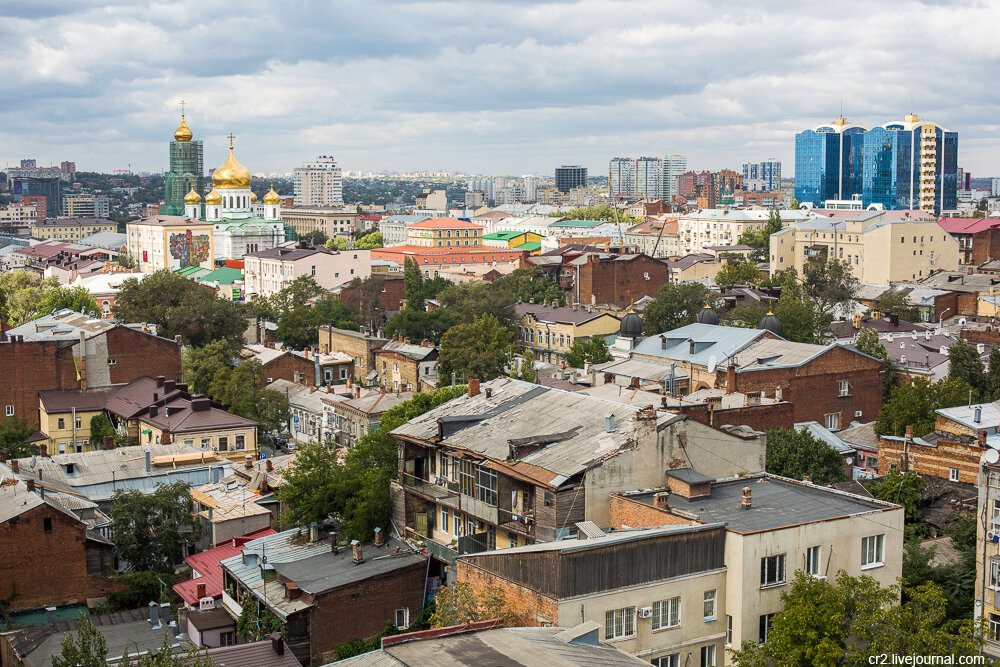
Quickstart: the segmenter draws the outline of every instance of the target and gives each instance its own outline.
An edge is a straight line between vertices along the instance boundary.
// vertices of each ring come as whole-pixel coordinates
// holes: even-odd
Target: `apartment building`
[[[64,218],[48,218],[41,222],[36,221],[30,228],[32,237],[40,239],[65,241],[70,242],[77,242],[86,237],[101,232],[117,232],[117,224],[104,217],[66,217]]]
[[[352,238],[355,231],[359,231],[362,227],[356,209],[345,209],[339,206],[297,205],[290,207],[282,207],[280,211],[281,222],[293,228],[298,237],[318,231],[323,233],[327,238],[341,237]]]
[[[587,309],[578,309],[530,302],[515,304],[515,313],[520,318],[517,340],[518,346],[522,349],[532,351],[537,360],[557,365],[565,362],[565,355],[576,339],[586,340],[594,336],[605,336],[617,332],[620,326],[620,320],[612,315]]]
[[[408,245],[420,247],[478,247],[482,245],[483,229],[481,225],[450,218],[437,218],[420,221],[406,227]]]
[[[402,392],[421,391],[423,385],[433,388],[437,386],[439,374],[438,359],[438,351],[434,344],[425,339],[417,345],[411,344],[409,338],[397,336],[374,350],[374,362],[378,377],[377,381],[385,391]]]
[[[372,428],[376,428],[383,414],[390,409],[413,398],[414,392],[389,392],[380,391],[345,400],[329,401],[328,405],[332,406],[334,439],[337,445],[351,447]]]
[[[977,510],[976,581],[974,586],[975,604],[975,619],[982,619],[986,627],[983,653],[995,659],[1000,658],[1000,465],[995,454],[996,450],[991,448],[985,452],[977,467]]]
[[[311,246],[303,241],[285,243],[273,248],[247,254],[244,259],[244,284],[248,300],[261,296],[268,296],[278,293],[297,278],[311,275],[322,288],[328,290],[349,282],[355,278],[364,279],[371,275],[371,250],[354,250],[334,251],[321,246]]]
[[[399,446],[399,477],[390,486],[393,522],[405,535],[420,539],[435,558],[452,564],[459,555],[565,538],[575,532],[575,523],[590,520],[602,528],[610,525],[610,494],[617,491],[663,485],[663,471],[686,464],[713,476],[759,471],[764,465],[764,437],[758,433],[735,434],[710,427],[684,416],[628,406],[505,377],[485,383],[469,380],[469,392],[391,431]]]
[[[151,217],[128,223],[126,227],[127,240],[126,245],[129,253],[135,260],[137,270],[146,273],[165,269],[171,271],[189,266],[197,266],[210,270],[214,269],[215,245],[213,223],[182,216],[164,216]]]
[[[88,217],[107,218],[110,214],[110,202],[107,195],[81,194],[66,194],[62,200],[62,215],[70,217]]]
[[[425,189],[416,197],[415,208],[419,210],[439,210],[446,211],[448,208],[448,203],[446,190],[438,189]]]
[[[343,190],[342,171],[332,156],[319,156],[317,159],[293,170],[294,184],[294,201],[297,206],[343,206]]]
[[[801,276],[807,261],[821,261],[835,258],[850,263],[854,276],[863,283],[881,284],[922,279],[937,270],[954,270],[959,268],[960,251],[959,244],[939,223],[936,217],[923,211],[899,210],[874,210],[861,212],[844,211],[835,217],[816,216],[809,219],[788,221],[785,227],[770,237],[770,270],[772,274],[787,268],[795,268]]]
[[[39,429],[45,436],[49,452],[63,454],[69,452],[83,452],[103,448],[103,443],[91,441],[91,419],[102,414],[108,398],[114,390],[110,388],[83,390],[48,390],[39,392]]]
[[[765,227],[772,212],[768,209],[750,210],[735,210],[719,208],[701,210],[677,216],[680,250],[681,254],[700,252],[710,246],[737,245],[742,234],[748,231],[759,231]],[[810,214],[803,210],[781,210],[779,213],[783,222],[787,224],[793,221],[806,219]]]
[[[19,203],[10,203],[4,208],[0,209],[0,225],[5,226],[15,226],[19,227],[26,226],[33,226],[39,218],[44,219],[44,215],[38,216],[39,205],[35,203],[29,203],[21,202]]]
[[[659,219],[654,219],[629,228],[623,235],[623,241],[626,245],[635,246],[639,252],[654,258],[661,258],[672,257],[680,255],[680,239],[678,231],[678,222],[676,218],[665,218]]]

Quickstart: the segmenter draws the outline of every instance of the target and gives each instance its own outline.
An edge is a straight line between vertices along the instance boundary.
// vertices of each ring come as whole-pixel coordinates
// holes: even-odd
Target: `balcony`
[[[410,491],[415,492],[427,500],[453,508],[458,509],[461,505],[457,482],[444,481],[440,484],[408,474],[404,473],[400,475],[400,480],[405,488]]]

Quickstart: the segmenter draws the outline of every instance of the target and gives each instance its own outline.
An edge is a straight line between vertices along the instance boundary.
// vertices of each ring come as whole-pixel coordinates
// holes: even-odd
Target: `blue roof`
[[[707,365],[713,356],[716,364],[720,364],[762,336],[771,334],[764,330],[694,323],[684,327],[645,338],[633,348],[633,353],[677,361],[688,362],[699,365]],[[695,344],[692,354],[689,342],[693,340]]]

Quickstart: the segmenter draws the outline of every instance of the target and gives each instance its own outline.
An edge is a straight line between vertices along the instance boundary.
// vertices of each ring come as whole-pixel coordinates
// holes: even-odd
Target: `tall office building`
[[[886,209],[919,209],[936,213],[955,210],[957,206],[957,133],[948,130],[935,123],[922,121],[914,114],[907,114],[902,121],[893,121],[864,133],[863,151],[862,200],[865,206],[874,203],[882,204]]]
[[[579,165],[564,165],[555,169],[555,183],[556,187],[560,192],[567,193],[572,189],[579,188],[585,188],[587,185],[587,168]]]
[[[23,176],[15,175],[10,177],[12,190],[16,202],[26,202],[33,198],[44,198],[45,204],[45,217],[58,217],[61,213],[61,203],[62,185],[60,177]]]
[[[294,169],[294,201],[297,206],[343,206],[343,187],[342,172],[332,156],[319,156],[316,160]]]
[[[824,125],[796,134],[795,197],[801,202],[809,202],[821,207],[826,200],[848,200],[860,194],[862,205],[881,204],[887,209],[918,209],[936,213],[954,210],[957,205],[957,134],[931,122],[921,121],[916,115],[907,114],[902,121],[893,121],[869,130],[848,123],[846,118],[839,117],[830,125]]]
[[[185,209],[184,200],[186,195],[193,190],[200,195],[204,195],[204,163],[203,146],[201,140],[193,140],[193,134],[186,124],[185,116],[182,112],[181,122],[174,134],[174,140],[170,142],[169,157],[169,170],[165,178],[165,192],[164,203],[158,212],[165,215],[184,215]]]
[[[780,189],[781,169],[781,162],[774,158],[765,161],[743,164],[743,186],[745,190],[768,192]]]
[[[534,202],[536,198],[537,179],[534,176],[526,175],[522,177],[524,194],[524,201],[529,202]]]
[[[825,201],[848,199],[860,192],[862,171],[862,144],[866,128],[848,123],[847,118],[840,116],[831,124],[819,126],[796,135],[795,148],[795,197],[800,203],[807,202],[821,208]]]
[[[674,197],[680,194],[680,188],[679,181],[680,175],[687,171],[687,162],[685,156],[678,154],[670,154],[665,159],[665,183],[664,198],[668,201],[672,201]]]

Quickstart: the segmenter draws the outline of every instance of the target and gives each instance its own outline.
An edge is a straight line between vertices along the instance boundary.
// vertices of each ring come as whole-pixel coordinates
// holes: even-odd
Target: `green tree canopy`
[[[854,276],[850,265],[842,260],[834,258],[827,261],[806,261],[803,268],[803,283],[807,294],[814,302],[819,312],[827,315],[831,321],[836,310],[845,311],[856,294],[860,281]]]
[[[740,245],[746,245],[754,248],[751,258],[755,262],[760,262],[767,261],[769,253],[770,236],[775,233],[781,230],[783,225],[778,209],[772,209],[769,214],[768,220],[764,227],[759,230],[746,230],[740,237],[738,241]],[[733,283],[736,284],[748,284],[746,283]],[[716,279],[717,284],[722,284],[717,281]]]
[[[882,361],[883,367],[881,372],[883,401],[888,400],[892,391],[897,385],[894,368],[890,357],[885,347],[880,341],[877,330],[870,328],[862,328],[858,333],[856,339],[856,347],[858,351],[876,358]]]
[[[324,246],[328,249],[338,251],[346,250],[350,248],[351,242],[348,238],[341,236],[335,236],[335,237],[324,242]]]
[[[768,312],[772,312],[780,320],[782,327],[781,334],[785,339],[796,342],[817,343],[823,341],[822,330],[824,319],[817,311],[815,305],[800,286],[793,282],[783,288],[779,299],[769,304],[759,303],[745,303],[738,306],[728,313],[724,323],[730,326],[737,326],[749,328],[758,328],[760,321]]]
[[[112,498],[110,513],[110,537],[115,544],[119,557],[134,570],[147,570],[161,572],[172,572],[175,565],[181,562],[185,554],[185,547],[197,543],[200,537],[202,526],[194,514],[195,510],[189,485],[183,482],[176,482],[169,484],[159,484],[152,493],[145,494],[136,489],[118,490]]]
[[[214,340],[223,339],[239,341],[246,327],[240,304],[217,297],[214,289],[165,270],[160,270],[140,280],[131,277],[123,281],[112,310],[113,315],[125,322],[142,322],[156,324],[158,334],[169,339],[179,334],[186,345],[203,346]]]
[[[509,291],[495,288],[491,283],[463,283],[449,286],[440,292],[438,299],[444,308],[451,309],[458,323],[470,324],[482,315],[489,314],[496,318],[501,326],[513,329],[519,323],[514,308],[516,297]]]
[[[423,284],[424,280],[422,272],[414,259],[407,256],[404,260],[404,275],[405,297],[407,310],[416,311],[424,310],[425,304],[425,299],[423,291]]]
[[[758,285],[762,279],[762,274],[756,261],[734,255],[719,271],[715,278],[715,283],[720,286],[745,285]]]
[[[228,339],[215,340],[200,348],[189,347],[184,350],[182,361],[182,377],[189,385],[192,392],[202,394],[211,397],[210,387],[214,378],[220,371],[227,373],[233,369],[238,349]]]
[[[935,410],[966,404],[969,400],[970,392],[974,401],[977,396],[975,390],[962,379],[945,379],[932,384],[924,378],[916,377],[910,383],[901,385],[892,390],[889,400],[883,403],[874,427],[876,434],[883,435],[904,436],[907,426],[913,426],[913,436],[920,437],[934,430]]]
[[[633,225],[643,222],[643,220],[630,217],[626,211],[616,209],[610,205],[604,204],[605,205],[591,206],[578,208],[562,211],[551,212],[548,217],[555,217],[566,218],[572,220],[598,220]]]
[[[298,240],[304,241],[310,245],[315,246],[324,245],[328,240],[327,234],[320,230],[315,230],[299,236]]]
[[[612,356],[608,349],[604,336],[594,336],[586,340],[575,338],[565,356],[567,366],[583,369],[586,363],[598,364],[607,362],[612,360]]]
[[[0,274],[0,320],[7,322],[11,326],[17,326],[40,317],[65,308],[84,313],[100,312],[97,303],[86,289],[79,285],[72,287],[61,286],[55,276],[44,278],[24,270],[15,270]]]
[[[416,342],[427,339],[434,343],[439,344],[443,335],[453,326],[459,323],[456,315],[449,308],[438,308],[432,311],[416,310],[407,308],[394,314],[387,322],[385,328],[385,334],[390,337],[397,334],[412,341]]]
[[[22,418],[16,417],[5,417],[0,422],[0,449],[8,459],[26,457],[38,453],[38,446],[28,444],[27,440],[36,430],[33,424]]]
[[[533,266],[529,268],[519,268],[506,275],[499,278],[492,282],[491,286],[495,289],[507,291],[520,301],[526,303],[533,299],[535,303],[547,302],[553,305],[563,306],[566,302],[566,295],[556,284],[550,280],[547,273],[539,267]]]
[[[493,379],[506,373],[512,362],[515,350],[514,335],[510,329],[500,324],[496,317],[491,314],[485,314],[478,317],[470,324],[459,324],[449,329],[442,338],[439,357],[440,369],[442,379],[447,378],[453,373],[466,380],[476,378],[484,381]]]
[[[987,380],[984,366],[976,347],[959,337],[948,349],[949,365],[949,379],[961,380],[982,394]]]
[[[531,611],[517,601],[509,599],[503,587],[497,584],[492,584],[480,589],[474,588],[470,583],[460,581],[442,588],[436,598],[435,610],[430,619],[430,623],[433,628],[439,628],[499,618],[504,620],[504,627],[518,627],[531,624]]]
[[[645,335],[654,335],[693,323],[696,319],[698,313],[704,306],[708,289],[700,283],[677,284],[669,283],[660,287],[654,297],[643,310],[643,327]]]
[[[909,290],[900,291],[889,289],[880,296],[875,309],[877,311],[884,314],[893,314],[906,321],[915,322],[920,320],[919,309],[912,305],[908,297]]]
[[[992,343],[989,358],[988,370],[983,382],[983,398],[986,400],[995,401],[1000,399],[1000,347]]]
[[[275,433],[285,429],[290,416],[288,398],[284,393],[267,388],[268,382],[266,373],[257,359],[245,359],[232,369],[216,372],[209,385],[208,397],[223,405],[228,411],[258,423],[258,432]]]
[[[529,349],[523,353],[521,358],[518,379],[527,382],[534,383],[538,383],[538,379],[537,374],[534,368],[535,358],[533,351]]]
[[[815,484],[822,485],[845,481],[844,462],[840,454],[826,443],[816,438],[806,430],[793,430],[780,428],[767,431],[766,472],[799,480],[808,475]]]
[[[108,650],[106,638],[93,624],[87,616],[81,613],[76,625],[76,633],[67,632],[63,637],[60,654],[52,656],[52,667],[107,667]]]
[[[383,237],[381,231],[374,231],[360,237],[354,246],[358,249],[375,249],[383,247]]]
[[[869,492],[877,499],[898,504],[904,507],[906,523],[917,522],[921,521],[921,514],[919,508],[924,487],[924,481],[918,474],[909,471],[902,473],[898,470],[891,470],[869,487]]]

